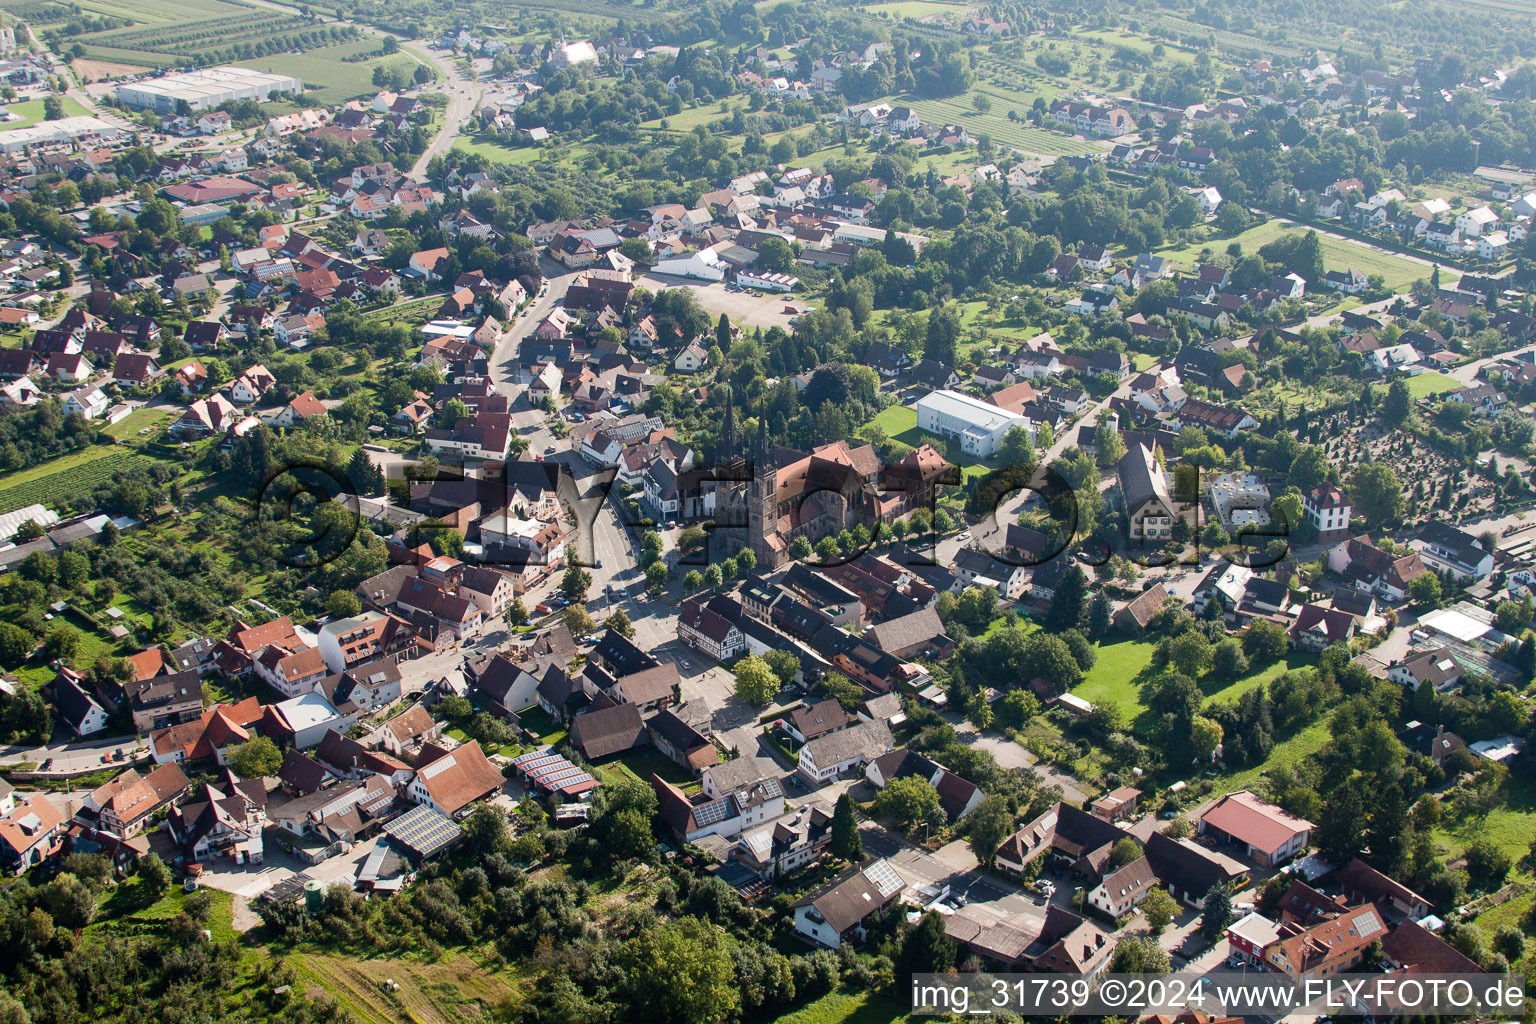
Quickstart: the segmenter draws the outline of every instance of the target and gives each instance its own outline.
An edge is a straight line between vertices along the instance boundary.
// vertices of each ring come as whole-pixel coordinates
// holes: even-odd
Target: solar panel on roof
[[[694,820],[698,826],[703,827],[718,823],[730,816],[730,802],[727,797],[694,807]]]
[[[903,888],[905,884],[888,862],[882,859],[865,866],[863,870],[865,876],[883,896],[889,896]]]

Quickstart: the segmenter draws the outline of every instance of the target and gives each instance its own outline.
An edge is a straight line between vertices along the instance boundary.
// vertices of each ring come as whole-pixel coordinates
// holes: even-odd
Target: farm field
[[[373,94],[376,90],[372,83],[373,68],[377,66],[412,65],[419,62],[403,49],[397,54],[353,62],[346,59],[361,54],[378,52],[379,44],[376,38],[369,36],[364,38],[311,50],[301,54],[286,53],[263,57],[234,61],[236,65],[263,71],[291,74],[304,82],[310,94],[325,104],[335,104],[354,97]]]
[[[80,58],[72,61],[70,66],[83,83],[112,79],[141,73],[150,69],[140,65]]]
[[[28,127],[44,120],[44,100],[38,99],[13,104],[4,108],[12,114],[20,116],[21,120],[12,120],[0,123],[0,132]],[[65,116],[82,116],[89,113],[87,109],[71,97],[62,97]]]
[[[0,514],[35,503],[48,504],[63,491],[75,492],[84,487],[91,487],[109,480],[112,473],[144,457],[125,447],[97,445],[59,457],[33,467],[7,474],[0,481]]]
[[[169,68],[194,63],[223,63],[273,52],[313,50],[336,41],[340,26],[322,24],[304,18],[297,10],[286,12],[233,0],[168,0],[162,3],[151,0],[86,0],[76,5],[40,5],[23,0],[0,0],[0,8],[30,13],[28,20],[41,29],[64,22],[80,10],[129,24],[74,36],[70,42],[83,46],[85,61],[139,68]]]
[[[444,1024],[483,1019],[484,1011],[502,1004],[515,994],[510,982],[463,956],[449,956],[435,962],[397,958],[361,959],[340,954],[295,953],[285,960],[296,970],[301,988],[331,995],[361,1024],[405,1024],[409,1022]],[[383,985],[387,978],[398,982],[398,991],[387,991]]]
[[[1367,275],[1382,274],[1388,287],[1398,290],[1406,289],[1416,279],[1429,277],[1429,269],[1417,262],[1402,256],[1381,251],[1351,240],[1333,237],[1320,232],[1319,236],[1326,270],[1358,269]],[[1241,243],[1244,253],[1255,252],[1264,245],[1286,235],[1311,230],[1306,226],[1278,220],[1271,220],[1230,238],[1217,237],[1180,247],[1171,246],[1158,251],[1187,270],[1199,261],[1201,251],[1223,252],[1231,242]],[[1442,270],[1442,285],[1448,287],[1452,286]]]

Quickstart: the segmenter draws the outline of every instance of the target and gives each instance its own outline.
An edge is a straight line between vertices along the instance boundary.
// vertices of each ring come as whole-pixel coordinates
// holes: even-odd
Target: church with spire
[[[679,480],[684,518],[711,520],[708,562],[736,556],[744,548],[752,551],[761,570],[770,571],[788,563],[797,537],[814,546],[821,539],[863,526],[874,535],[877,528],[933,501],[939,485],[949,479],[950,466],[934,448],[925,444],[891,467],[883,467],[874,446],[837,441],[803,452],[770,442],[766,404],[759,411],[755,441],[749,451],[738,422],[734,396],[728,392],[713,464],[687,473]]]

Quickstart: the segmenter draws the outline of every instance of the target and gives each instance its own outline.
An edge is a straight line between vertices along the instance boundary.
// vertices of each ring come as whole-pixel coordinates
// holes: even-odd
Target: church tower
[[[767,429],[767,410],[765,401],[760,408],[756,449],[748,465],[751,476],[748,499],[749,543],[759,565],[765,569],[777,568],[788,558],[788,552],[777,532],[778,523],[776,466],[770,450]]]
[[[725,465],[732,464],[743,457],[734,416],[734,390],[727,390],[726,405],[720,433],[716,447],[718,463]]]

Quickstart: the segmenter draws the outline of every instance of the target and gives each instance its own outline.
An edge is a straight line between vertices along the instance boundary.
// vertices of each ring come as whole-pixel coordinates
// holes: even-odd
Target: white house
[[[87,420],[96,419],[105,413],[110,403],[109,399],[99,386],[89,386],[66,394],[61,401],[62,410],[67,414],[78,413]]]
[[[882,911],[896,901],[906,884],[889,863],[883,859],[851,868],[836,879],[807,895],[795,908],[794,929],[801,936],[826,948],[837,949],[845,942],[860,942],[866,935],[865,922],[871,916]]]
[[[918,428],[944,437],[958,439],[965,454],[973,458],[986,459],[996,454],[1007,431],[1015,426],[1030,429],[1030,421],[1025,417],[952,390],[941,389],[924,396],[917,404]]]
[[[1330,484],[1320,484],[1305,493],[1303,500],[1304,514],[1319,534],[1331,534],[1348,529],[1353,507],[1341,488]]]
[[[889,729],[883,721],[860,722],[849,728],[820,737],[805,744],[800,750],[798,768],[801,775],[813,785],[820,785],[849,770],[860,768],[877,757],[893,749],[894,742]]]
[[[720,281],[724,279],[727,267],[726,263],[714,248],[708,248],[680,257],[658,261],[653,269],[656,274],[691,278],[710,281]]]
[[[1466,211],[1455,218],[1455,226],[1463,237],[1480,237],[1484,232],[1497,223],[1499,219],[1497,214],[1487,206],[1482,206],[1475,209]]]

